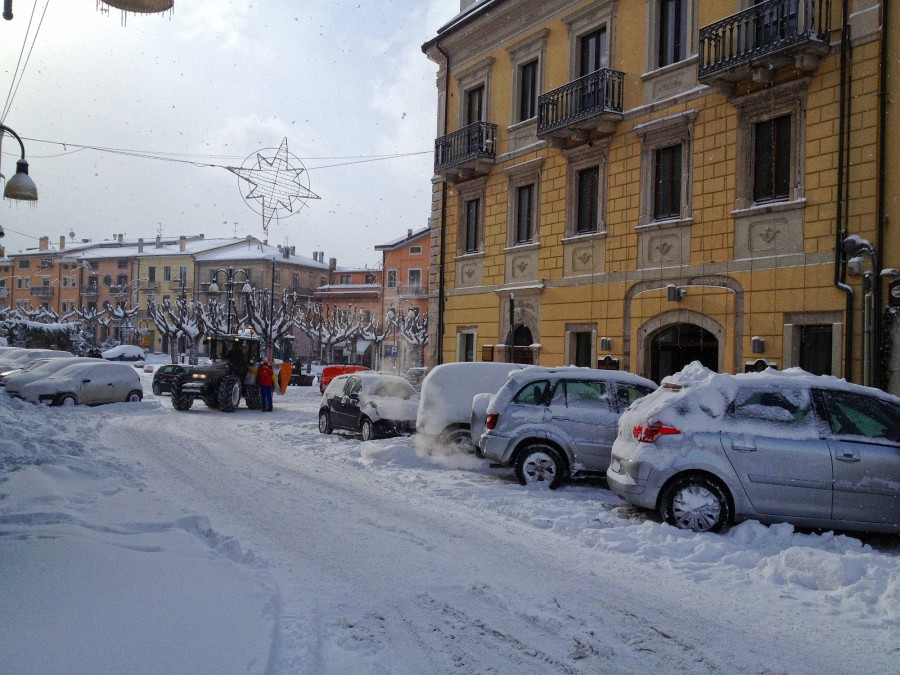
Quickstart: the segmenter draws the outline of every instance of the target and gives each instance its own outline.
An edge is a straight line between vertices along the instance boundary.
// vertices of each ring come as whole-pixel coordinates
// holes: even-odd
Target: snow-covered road
[[[266,600],[247,606],[256,655],[233,661],[235,671],[290,673],[599,672],[895,672],[900,653],[900,549],[895,538],[878,538],[869,547],[854,537],[795,533],[791,527],[746,523],[723,535],[695,535],[664,526],[625,506],[599,483],[571,485],[553,493],[522,488],[508,474],[470,456],[444,456],[416,449],[412,439],[387,439],[364,443],[350,436],[319,434],[315,420],[319,396],[310,388],[290,388],[271,415],[242,409],[232,415],[211,411],[198,402],[189,413],[174,412],[165,396],[136,405],[46,412],[49,418],[81,425],[94,461],[113,462],[124,481],[114,492],[120,523],[134,523],[138,515],[126,509],[130,492],[155,506],[153,522],[195,523],[199,540],[260,589]],[[0,515],[0,526],[13,531],[9,500]],[[22,498],[13,500],[20,513],[32,507]],[[209,659],[211,673],[221,667],[221,659]],[[111,663],[96,663],[97,671],[114,670]]]

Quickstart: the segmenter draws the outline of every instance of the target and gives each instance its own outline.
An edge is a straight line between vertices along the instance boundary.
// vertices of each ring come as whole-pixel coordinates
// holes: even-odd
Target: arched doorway
[[[531,365],[533,362],[533,353],[530,347],[533,343],[533,337],[531,331],[527,326],[520,324],[515,329],[513,336],[513,362]]]
[[[678,323],[662,329],[650,339],[650,378],[659,383],[664,377],[680,371],[684,366],[694,361],[698,361],[711,370],[717,371],[719,362],[719,342],[712,333],[697,325],[688,323]]]

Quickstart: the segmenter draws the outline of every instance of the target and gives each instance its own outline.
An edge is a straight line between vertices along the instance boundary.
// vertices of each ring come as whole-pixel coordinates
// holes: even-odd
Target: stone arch
[[[654,338],[662,332],[674,326],[681,325],[697,326],[713,336],[717,343],[717,359],[716,370],[723,373],[725,369],[725,351],[726,330],[720,323],[709,317],[696,311],[685,309],[677,309],[660,314],[650,319],[638,328],[637,335],[638,342],[637,353],[639,370],[637,372],[650,374],[653,370],[651,360],[651,346]]]

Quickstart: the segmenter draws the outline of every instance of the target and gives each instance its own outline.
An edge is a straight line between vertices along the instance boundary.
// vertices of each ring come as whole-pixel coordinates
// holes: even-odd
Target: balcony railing
[[[539,115],[537,132],[538,136],[553,135],[557,131],[583,128],[585,122],[601,121],[603,117],[611,113],[617,118],[623,111],[623,95],[624,73],[604,68],[579,78],[540,96],[538,102]]]
[[[441,174],[454,170],[477,169],[486,162],[492,164],[495,157],[496,135],[496,124],[484,122],[476,122],[437,139],[435,143],[435,159],[434,163],[435,173]]]
[[[831,14],[831,0],[768,0],[700,29],[700,54],[698,79],[702,82],[719,79],[724,72],[751,62],[766,68],[768,63],[756,63],[771,55],[790,56],[809,50],[816,54],[824,53],[828,50]]]
[[[53,288],[49,286],[35,286],[30,288],[30,295],[33,297],[51,297],[53,294]]]
[[[428,294],[428,288],[427,284],[424,283],[420,284],[399,284],[394,287],[388,287],[387,291],[394,293],[399,296],[406,297],[426,297]]]
[[[86,286],[81,286],[81,296],[95,296],[99,295],[99,287],[95,285],[90,285]]]

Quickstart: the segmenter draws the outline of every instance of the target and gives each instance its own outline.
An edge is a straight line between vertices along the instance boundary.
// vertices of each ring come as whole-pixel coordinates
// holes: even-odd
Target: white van
[[[471,438],[470,426],[473,400],[476,394],[485,393],[494,394],[502,387],[511,371],[529,367],[523,364],[488,362],[458,362],[439,365],[430,370],[422,383],[416,425],[417,443],[423,443],[427,446],[439,444],[467,452],[474,452],[475,448]]]

